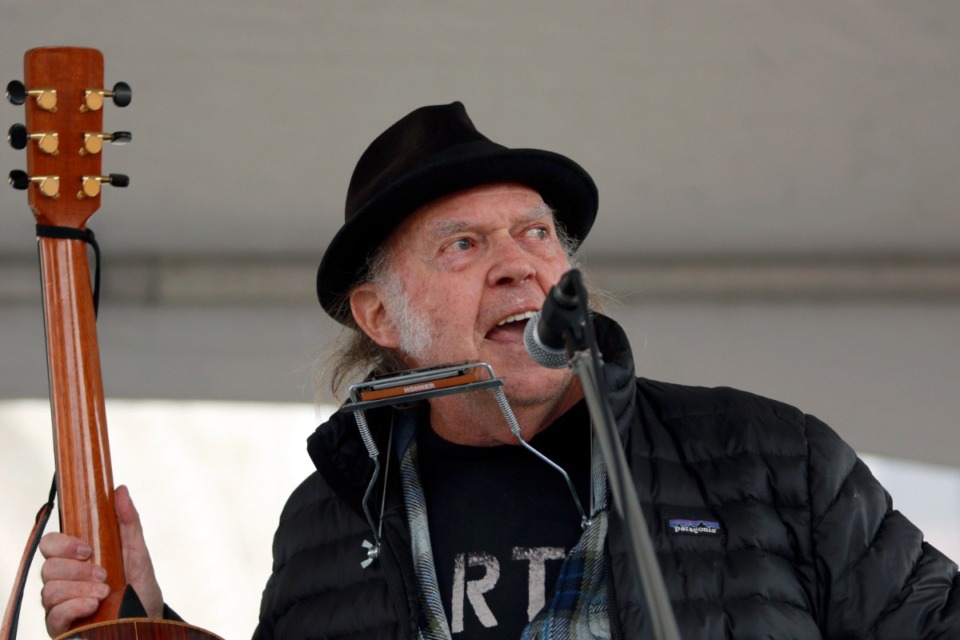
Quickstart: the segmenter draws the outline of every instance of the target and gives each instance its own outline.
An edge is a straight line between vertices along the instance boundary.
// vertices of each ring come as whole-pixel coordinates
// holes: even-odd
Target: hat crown
[[[347,195],[345,210],[345,221],[349,221],[357,211],[399,182],[403,177],[426,169],[461,145],[480,142],[495,144],[477,130],[466,112],[464,105],[458,101],[445,105],[432,105],[416,109],[387,129],[370,144],[361,156],[352,175]]]

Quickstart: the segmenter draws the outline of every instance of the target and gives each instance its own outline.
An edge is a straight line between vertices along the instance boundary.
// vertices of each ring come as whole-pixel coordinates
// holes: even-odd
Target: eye
[[[467,251],[473,247],[474,245],[473,241],[468,238],[458,238],[444,246],[443,251],[447,253]]]
[[[544,226],[539,226],[530,228],[526,231],[526,235],[535,239],[542,240],[547,240],[550,236],[550,231],[548,227]]]

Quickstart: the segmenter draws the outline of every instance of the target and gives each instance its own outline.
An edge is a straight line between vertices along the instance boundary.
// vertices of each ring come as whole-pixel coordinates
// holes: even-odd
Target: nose
[[[513,237],[499,238],[494,244],[494,248],[490,256],[492,263],[488,272],[488,285],[493,286],[509,286],[519,284],[535,276],[537,272],[532,256],[520,246]]]

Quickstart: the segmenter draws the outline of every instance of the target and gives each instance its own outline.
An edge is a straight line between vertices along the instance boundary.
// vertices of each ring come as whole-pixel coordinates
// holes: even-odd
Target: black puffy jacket
[[[852,451],[827,425],[786,405],[735,390],[688,387],[634,379],[632,358],[623,331],[610,320],[599,318],[596,328],[605,359],[605,382],[681,633],[686,640],[783,638],[960,639],[960,581],[956,565],[923,541],[921,532],[890,506],[890,498]],[[389,471],[380,560],[366,569],[361,567],[370,530],[360,505],[373,466],[351,416],[337,413],[308,439],[308,450],[318,470],[296,489],[283,510],[274,543],[274,567],[263,596],[256,639],[303,640],[326,638],[417,638],[418,604],[407,523],[394,464]],[[622,520],[612,516],[608,536],[614,590],[614,637],[633,639],[652,638],[639,589],[628,567]],[[679,519],[720,523],[716,535],[675,534],[669,521]],[[390,409],[370,411],[368,419],[382,452]]]

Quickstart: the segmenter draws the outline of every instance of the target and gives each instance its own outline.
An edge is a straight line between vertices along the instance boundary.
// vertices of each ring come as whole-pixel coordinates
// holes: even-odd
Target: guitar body
[[[126,584],[118,524],[114,509],[114,495],[92,287],[88,264],[88,247],[82,236],[87,222],[101,203],[100,185],[122,178],[125,187],[126,177],[101,175],[101,141],[115,139],[103,131],[103,98],[114,96],[118,107],[130,102],[103,88],[103,55],[93,48],[55,47],[29,50],[24,57],[24,80],[27,134],[28,200],[38,225],[38,239],[61,527],[62,532],[84,540],[93,548],[92,561],[104,567],[111,592],[93,616],[77,622],[61,639],[171,639],[210,640],[218,636],[179,622],[144,619],[118,619]]]
[[[138,618],[134,618],[89,625],[72,630],[66,634],[60,636],[55,640],[223,640],[218,637],[204,630],[180,622]]]

